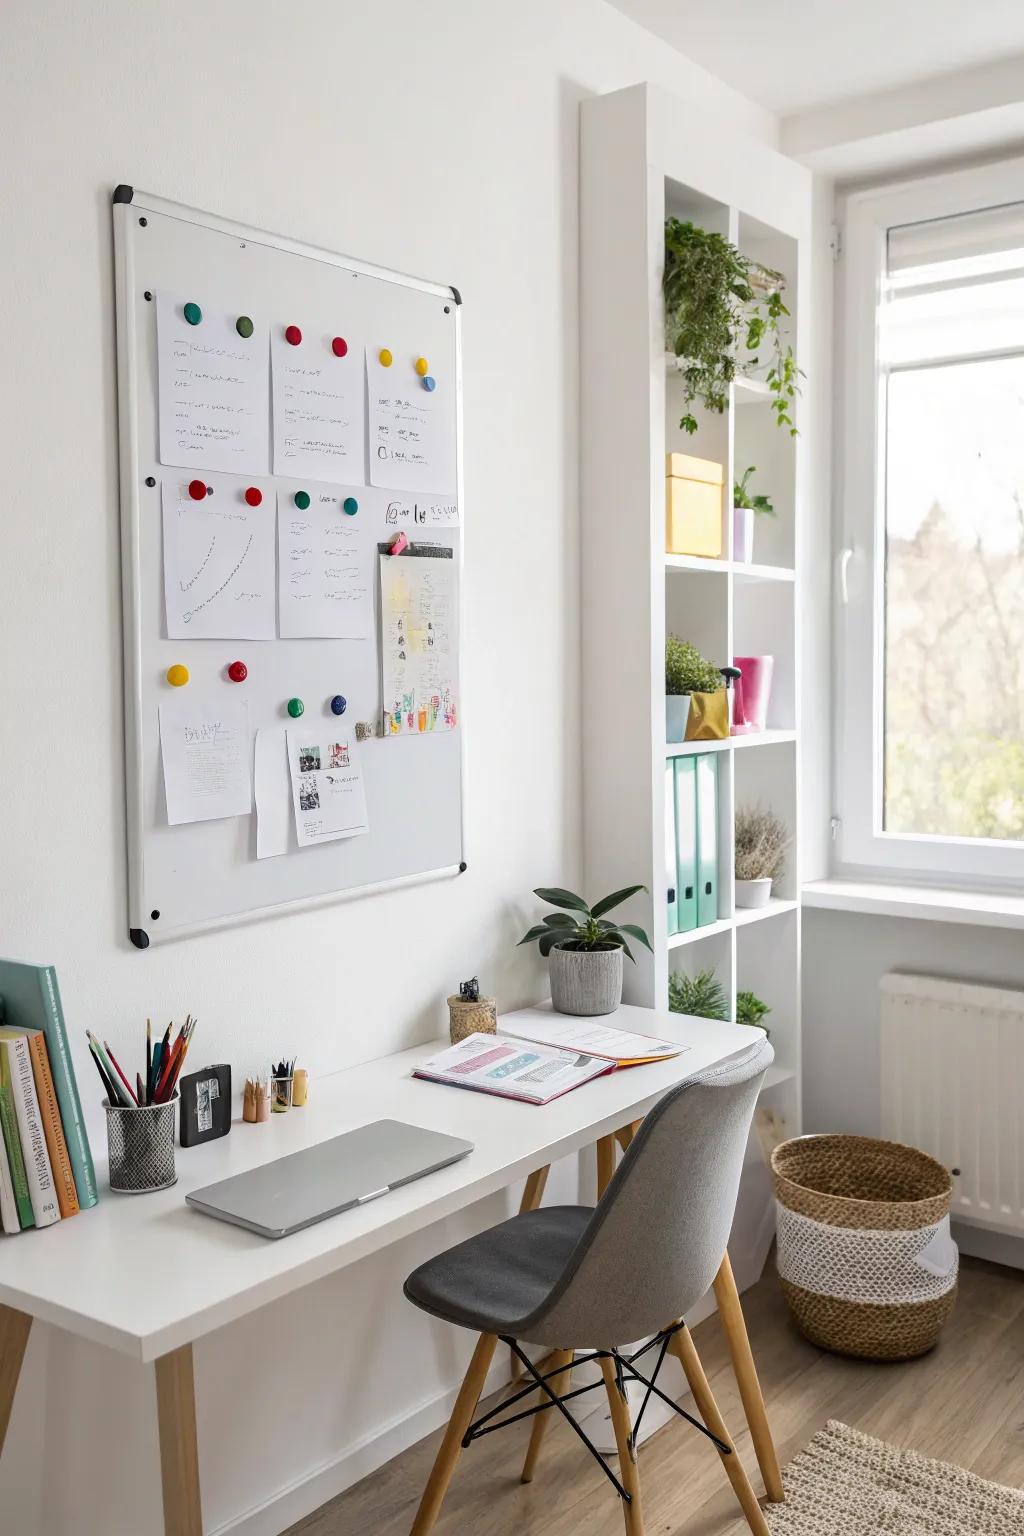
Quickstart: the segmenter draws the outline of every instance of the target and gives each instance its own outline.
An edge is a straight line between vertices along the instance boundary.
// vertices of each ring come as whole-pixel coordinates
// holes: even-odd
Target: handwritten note
[[[340,358],[332,350],[333,335],[322,328],[301,326],[302,339],[296,346],[288,342],[282,325],[275,324],[272,331],[274,473],[320,480],[345,481],[361,486],[365,483],[364,462],[365,413],[363,380],[359,348],[352,348]]]
[[[342,511],[343,494],[313,492],[310,508],[301,511],[283,497],[279,522],[280,638],[327,638],[364,639],[372,635],[372,552],[361,526]]]
[[[248,703],[243,699],[222,699],[214,706],[184,698],[171,700],[159,706],[160,733],[168,823],[172,825],[249,814],[252,808],[251,760],[248,721]]]
[[[244,500],[245,484],[217,483],[213,495],[197,501],[190,498],[187,481],[165,480],[162,486],[166,625],[168,638],[220,638],[271,639],[275,637],[275,494],[267,481],[257,486],[263,498],[260,506],[251,508]]]
[[[455,411],[454,378],[439,370],[438,376],[430,375],[436,387],[428,390],[415,370],[416,352],[394,348],[392,365],[385,367],[379,362],[379,346],[366,347],[366,366],[368,391],[370,483],[376,486],[454,497],[456,490]]]
[[[413,497],[395,495],[388,500],[385,511],[385,523],[390,528],[420,528],[458,525],[460,519],[458,502],[453,498],[442,498],[426,496]]]
[[[349,727],[338,724],[331,728],[289,727],[287,734],[297,840],[300,848],[369,831],[366,804],[358,751]]]
[[[239,312],[228,312],[163,292],[157,292],[159,423],[161,462],[167,465],[197,467],[213,471],[266,473],[268,469],[269,405],[269,367],[267,325],[252,315],[252,334],[244,338],[236,328]],[[201,317],[194,326],[184,318],[185,303],[195,304]]]
[[[458,722],[456,665],[457,571],[453,558],[380,555],[383,730],[385,736],[411,735],[454,729]]]

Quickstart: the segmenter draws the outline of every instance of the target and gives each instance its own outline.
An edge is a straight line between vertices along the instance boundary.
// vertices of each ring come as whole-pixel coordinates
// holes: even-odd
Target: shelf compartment
[[[746,749],[790,743],[796,741],[796,731],[789,729],[768,729],[762,732],[715,740],[666,743],[665,750],[666,757],[693,755],[705,752],[727,751],[730,747],[738,749]]]
[[[680,948],[701,940],[712,938],[729,933],[733,926],[732,918],[721,918],[715,922],[681,933],[670,935],[667,940],[667,946],[669,950]]]
[[[799,904],[796,900],[791,899],[771,898],[765,906],[757,908],[748,908],[736,907],[734,915],[735,925],[739,928],[785,914],[796,910]]]

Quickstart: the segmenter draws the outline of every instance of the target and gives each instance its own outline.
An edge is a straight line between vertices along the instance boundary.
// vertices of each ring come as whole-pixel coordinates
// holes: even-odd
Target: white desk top
[[[178,1183],[168,1191],[138,1196],[113,1195],[106,1186],[106,1165],[96,1159],[101,1196],[99,1205],[49,1229],[0,1238],[0,1302],[147,1362],[473,1203],[645,1114],[668,1087],[742,1049],[762,1033],[754,1028],[624,1006],[608,1023],[688,1043],[690,1049],[670,1061],[615,1071],[541,1108],[412,1078],[410,1069],[447,1042],[433,1042],[312,1081],[309,1105],[255,1126],[236,1121],[229,1136],[197,1148],[176,1150]],[[389,1117],[466,1137],[476,1149],[460,1162],[282,1240],[271,1241],[186,1208],[185,1193],[372,1121]]]

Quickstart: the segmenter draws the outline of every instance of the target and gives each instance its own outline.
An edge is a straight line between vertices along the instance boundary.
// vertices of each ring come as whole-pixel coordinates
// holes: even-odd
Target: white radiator
[[[1024,1233],[1024,992],[913,975],[889,974],[881,980],[881,1130],[884,1137],[918,1147],[946,1165],[954,1175],[952,1217],[997,1231]]]

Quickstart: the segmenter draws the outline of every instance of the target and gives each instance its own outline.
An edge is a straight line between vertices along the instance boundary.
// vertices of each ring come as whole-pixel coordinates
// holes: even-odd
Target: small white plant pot
[[[690,694],[665,695],[666,715],[666,741],[670,743],[680,743],[684,741],[690,706]]]
[[[737,907],[748,908],[758,908],[766,906],[770,900],[772,885],[772,878],[764,878],[751,880],[735,880],[735,903]]]
[[[733,506],[733,560],[749,564],[753,562],[754,531],[756,515],[752,508]]]

